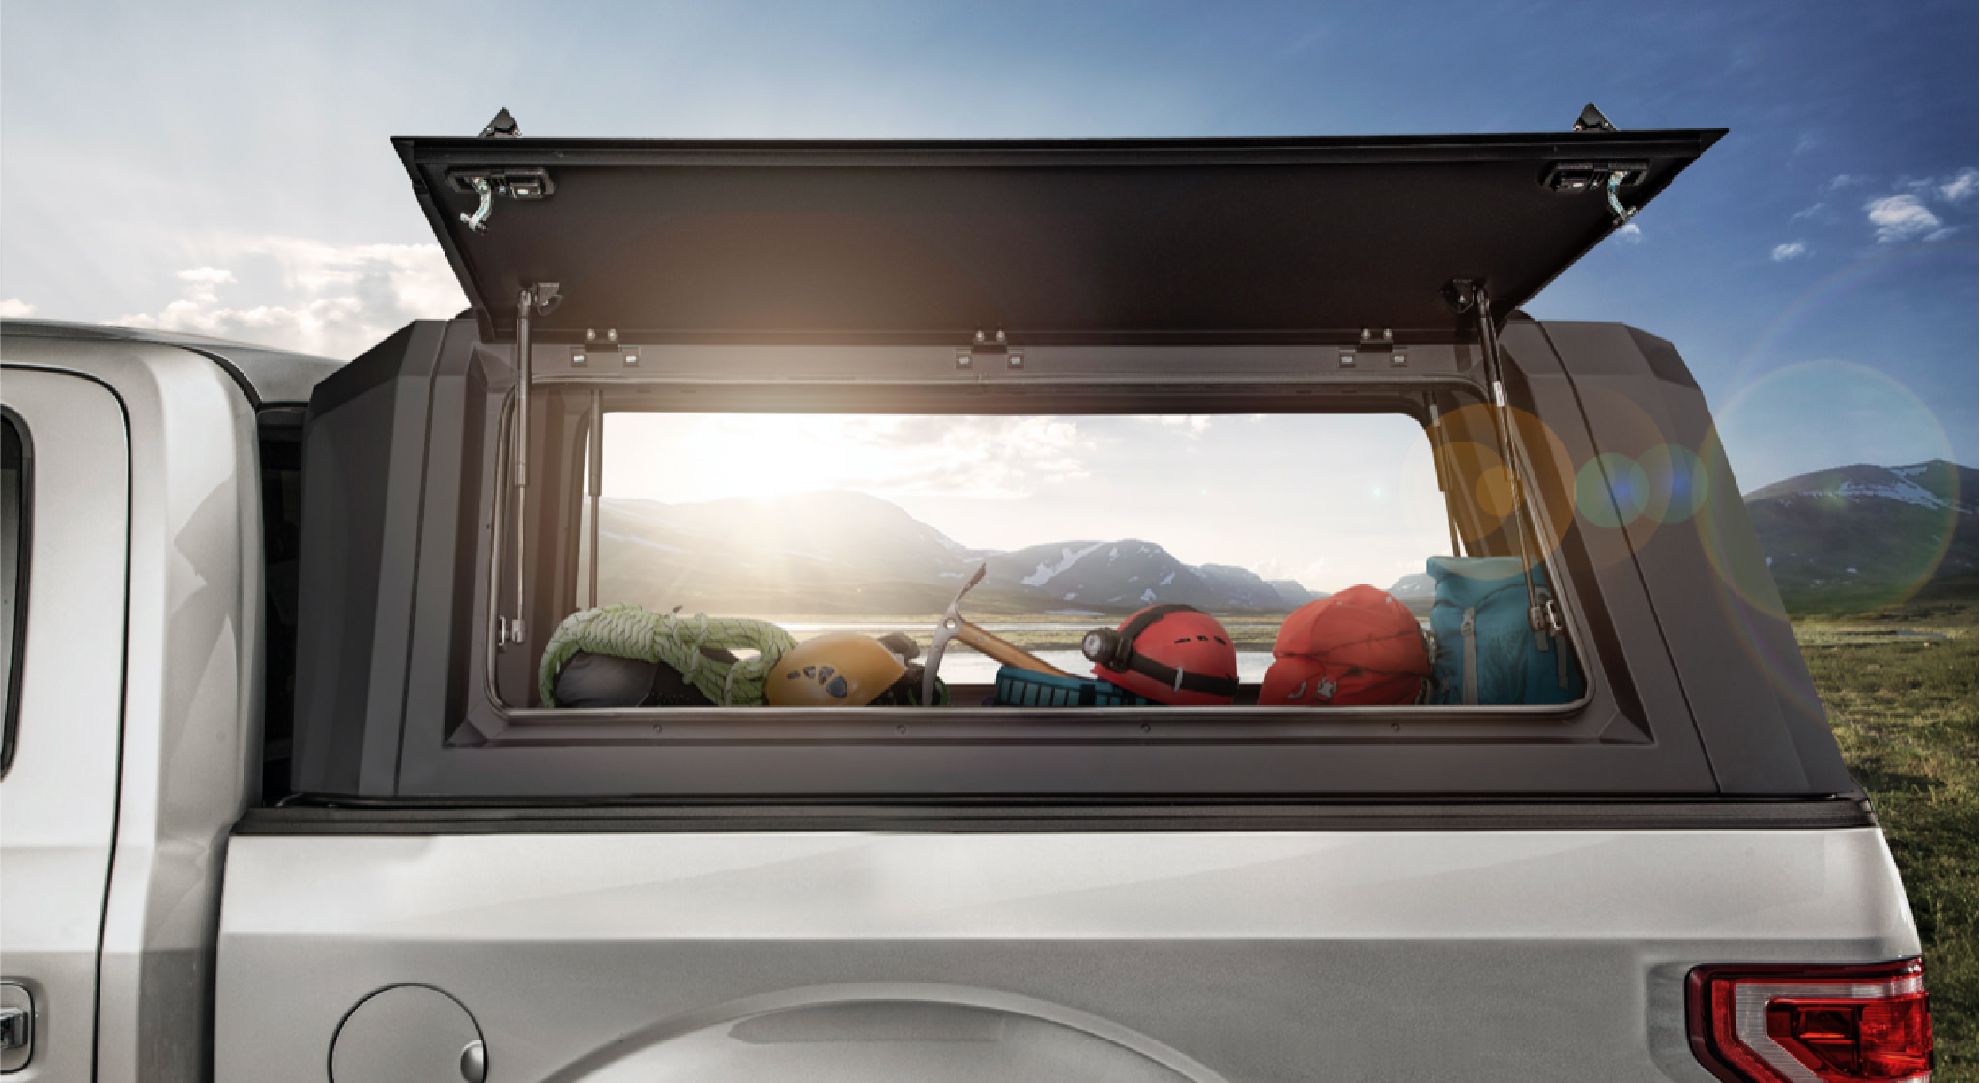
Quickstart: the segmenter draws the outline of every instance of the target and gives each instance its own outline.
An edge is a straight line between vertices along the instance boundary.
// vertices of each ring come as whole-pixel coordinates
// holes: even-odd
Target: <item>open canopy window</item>
[[[1320,413],[1252,398],[1261,409],[1196,412],[961,412],[770,412],[718,410],[667,389],[558,383],[545,388],[528,560],[529,638],[499,642],[495,695],[514,712],[670,708],[727,708],[730,728],[791,708],[1146,708],[1535,708],[1546,714],[1582,696],[1581,668],[1564,627],[1535,635],[1512,506],[1498,487],[1491,410],[1451,390],[1387,394]],[[1558,539],[1527,536],[1541,600],[1558,602],[1544,567]],[[496,582],[515,566],[498,559]]]
[[[1715,130],[1623,132],[1595,130],[1544,134],[1319,138],[1017,141],[689,141],[402,137],[395,141],[422,205],[489,337],[512,338],[519,291],[555,292],[536,328],[548,341],[609,333],[643,341],[960,342],[1002,330],[1013,342],[1326,341],[1386,329],[1401,338],[1448,335],[1455,321],[1443,291],[1456,278],[1487,284],[1501,313],[1524,302],[1653,197],[1723,133]]]

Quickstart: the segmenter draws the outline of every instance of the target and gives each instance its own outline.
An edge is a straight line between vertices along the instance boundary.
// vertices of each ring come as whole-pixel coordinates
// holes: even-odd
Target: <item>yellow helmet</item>
[[[908,671],[904,661],[875,638],[852,632],[833,632],[805,641],[780,657],[765,680],[767,703],[777,707],[866,706],[890,691]]]

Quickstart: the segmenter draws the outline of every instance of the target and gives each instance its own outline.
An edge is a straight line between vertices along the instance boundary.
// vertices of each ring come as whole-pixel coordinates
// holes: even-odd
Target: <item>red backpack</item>
[[[1258,700],[1260,706],[1307,706],[1415,704],[1432,667],[1415,614],[1388,593],[1370,585],[1358,585],[1300,607],[1281,625],[1274,647],[1274,663],[1265,674]]]

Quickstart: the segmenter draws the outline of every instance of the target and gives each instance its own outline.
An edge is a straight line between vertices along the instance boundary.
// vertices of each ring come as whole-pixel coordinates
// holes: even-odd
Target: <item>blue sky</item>
[[[13,0],[0,18],[0,311],[56,318],[152,322],[347,354],[412,316],[450,314],[459,303],[386,141],[391,134],[474,133],[498,105],[513,108],[527,134],[804,137],[1308,134],[1562,129],[1593,99],[1623,128],[1726,126],[1734,131],[1639,218],[1640,231],[1606,243],[1529,307],[1537,316],[1627,320],[1676,341],[1712,399],[1744,487],[1837,462],[1976,458],[1975,7],[1970,3],[1732,5],[1440,4],[1319,5],[1045,4],[114,4]]]

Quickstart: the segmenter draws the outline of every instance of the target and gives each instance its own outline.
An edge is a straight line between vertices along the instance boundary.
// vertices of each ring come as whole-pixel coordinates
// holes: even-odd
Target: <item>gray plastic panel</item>
[[[1654,480],[1666,464],[1690,464],[1694,493],[1677,493],[1660,516],[1655,493],[1645,514],[1610,534],[1628,539],[1653,601],[1652,624],[1667,644],[1720,786],[1729,793],[1803,791],[1852,792],[1857,786],[1849,779],[1742,501],[1740,488],[1714,429],[1704,399],[1670,343],[1630,327],[1602,323],[1547,323],[1543,330],[1575,374],[1574,391],[1597,451],[1649,466],[1646,475]]]

